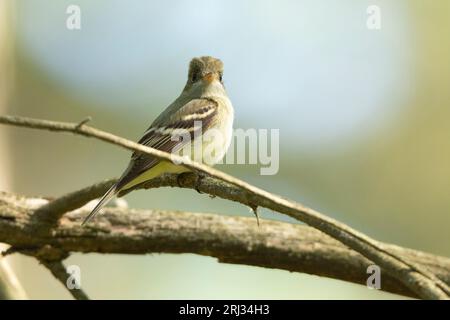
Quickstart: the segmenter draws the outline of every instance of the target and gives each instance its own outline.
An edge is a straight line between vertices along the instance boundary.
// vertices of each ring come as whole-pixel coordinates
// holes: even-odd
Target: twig
[[[327,234],[365,256],[381,267],[392,276],[401,280],[404,285],[408,287],[420,297],[430,299],[448,299],[450,295],[450,290],[448,286],[430,272],[408,261],[384,248],[381,243],[353,229],[348,226],[300,204],[270,193],[220,171],[202,164],[196,163],[188,159],[153,149],[86,125],[80,126],[76,123],[69,123],[10,116],[0,116],[0,123],[30,128],[69,132],[89,137],[93,137],[131,150],[147,154],[162,160],[175,161],[185,167],[197,172],[212,176],[222,181],[240,188],[245,193],[251,198],[246,203],[262,206],[287,215],[305,223]],[[65,214],[60,211],[60,215]]]
[[[66,269],[62,261],[53,261],[39,260],[53,275],[69,292],[76,300],[89,300],[89,298],[85,292],[81,288],[79,289],[74,288],[70,290],[67,285],[68,274]]]
[[[92,117],[90,116],[87,117],[78,123],[76,127],[78,129],[87,123],[91,121],[92,121]]]
[[[63,217],[50,236],[39,234],[30,234],[27,225],[36,223],[33,217],[34,207],[30,205],[33,201],[7,193],[0,193],[0,240],[12,244],[16,251],[48,261],[59,261],[67,256],[67,252],[130,254],[163,253],[193,253],[217,258],[220,262],[281,269],[293,272],[301,272],[343,280],[365,285],[368,275],[365,271],[372,262],[321,232],[307,226],[261,219],[261,226],[257,227],[253,218],[172,211],[152,210],[139,210],[119,208],[105,208],[102,214],[91,224],[82,229],[79,222],[89,211],[83,208],[69,213]],[[395,246],[384,244],[392,252],[428,269],[443,279],[446,283],[450,283],[450,259]],[[418,296],[405,286],[396,278],[382,272],[381,279],[382,290],[393,292],[417,298]]]

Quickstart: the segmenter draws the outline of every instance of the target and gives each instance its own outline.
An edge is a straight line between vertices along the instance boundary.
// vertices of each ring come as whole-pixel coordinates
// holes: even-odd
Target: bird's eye
[[[223,74],[221,73],[219,73],[219,78],[220,82],[222,82]]]
[[[194,82],[195,82],[199,79],[198,74],[199,73],[193,73],[192,76],[191,81]]]

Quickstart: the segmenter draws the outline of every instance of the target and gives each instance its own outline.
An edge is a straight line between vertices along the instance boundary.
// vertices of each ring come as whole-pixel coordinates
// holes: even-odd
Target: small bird
[[[221,60],[208,56],[203,56],[190,60],[187,82],[180,96],[157,117],[138,142],[143,145],[171,153],[190,150],[188,155],[191,159],[198,160],[198,152],[201,160],[212,166],[222,159],[231,143],[234,112],[231,102],[228,97],[222,80],[223,74],[223,64]],[[92,219],[104,205],[121,191],[128,189],[166,173],[182,173],[190,170],[172,162],[160,160],[146,154],[134,152],[127,168],[115,184],[108,190],[82,224],[83,226]],[[173,139],[180,131],[189,133],[191,139]],[[221,136],[211,135],[209,139],[203,139],[206,133],[215,131]],[[215,152],[204,153],[213,143]]]

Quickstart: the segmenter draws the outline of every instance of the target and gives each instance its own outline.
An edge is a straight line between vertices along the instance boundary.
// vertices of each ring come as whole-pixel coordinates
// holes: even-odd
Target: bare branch
[[[401,280],[403,284],[409,288],[422,298],[435,299],[448,299],[450,295],[450,290],[447,285],[427,270],[391,252],[379,242],[353,229],[348,226],[300,204],[270,193],[220,171],[202,164],[196,163],[188,159],[166,153],[128,140],[86,125],[80,126],[76,123],[69,123],[10,116],[0,116],[0,123],[45,130],[69,132],[89,137],[93,137],[131,150],[147,154],[162,160],[175,161],[185,167],[197,172],[205,174],[239,188],[248,198],[244,201],[253,206],[262,206],[287,215],[305,223],[325,233],[365,256],[381,267],[392,276]]]
[[[14,246],[15,251],[36,257],[41,261],[62,261],[70,252],[91,253],[140,254],[153,253],[191,253],[218,258],[219,262],[274,268],[295,272],[300,272],[338,279],[364,285],[368,276],[365,269],[373,262],[312,227],[266,220],[261,220],[261,226],[257,227],[254,218],[156,210],[139,210],[112,208],[105,208],[102,215],[91,224],[84,228],[78,223],[88,211],[81,209],[69,213],[62,218],[58,227],[53,230],[50,236],[42,234],[30,234],[28,225],[36,223],[33,217],[36,201],[6,193],[0,193],[0,241],[5,241]],[[384,244],[392,252],[428,269],[446,282],[450,284],[450,259],[396,246]],[[419,297],[395,277],[382,273],[382,290],[414,297]]]

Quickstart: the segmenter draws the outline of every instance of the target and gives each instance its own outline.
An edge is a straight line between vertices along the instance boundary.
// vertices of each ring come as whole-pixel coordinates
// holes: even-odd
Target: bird
[[[205,162],[209,165],[217,164],[224,156],[231,143],[233,132],[234,110],[223,83],[223,75],[224,65],[221,60],[210,56],[194,57],[189,63],[188,78],[185,86],[181,93],[152,123],[137,143],[170,153],[182,152],[193,160]],[[182,173],[190,170],[173,162],[158,159],[152,156],[134,151],[127,167],[115,184],[107,191],[87,217],[83,220],[82,225],[87,224],[99,211],[103,207],[120,192],[129,189],[166,173]],[[173,136],[184,134],[183,139]],[[204,138],[209,135],[209,139]]]

